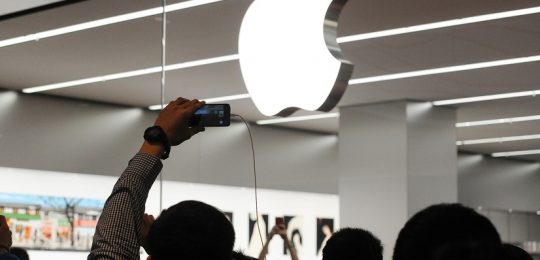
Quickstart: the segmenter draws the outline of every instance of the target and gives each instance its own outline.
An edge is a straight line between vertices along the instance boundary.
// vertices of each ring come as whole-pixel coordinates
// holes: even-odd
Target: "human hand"
[[[284,224],[277,224],[279,225],[275,225],[272,230],[274,230],[275,228],[276,232],[275,233],[279,235],[283,240],[287,239],[287,232],[286,228]]]
[[[173,101],[171,101],[160,113],[155,121],[155,125],[160,126],[165,132],[170,142],[171,146],[175,146],[189,139],[194,135],[204,130],[204,127],[190,127],[189,122],[193,113],[206,103],[196,100],[190,100],[180,97]]]
[[[155,220],[154,216],[149,214],[146,214],[146,212],[143,216],[143,247],[148,253],[148,246],[147,248],[148,242],[148,235],[151,227]]]
[[[4,216],[0,215],[0,249],[10,250],[12,243],[12,233],[9,229],[6,218]]]

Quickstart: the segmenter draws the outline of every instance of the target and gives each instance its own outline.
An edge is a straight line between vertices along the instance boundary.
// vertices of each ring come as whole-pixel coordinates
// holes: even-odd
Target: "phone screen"
[[[224,127],[230,125],[230,104],[208,104],[195,111],[190,121],[190,126],[215,127]]]

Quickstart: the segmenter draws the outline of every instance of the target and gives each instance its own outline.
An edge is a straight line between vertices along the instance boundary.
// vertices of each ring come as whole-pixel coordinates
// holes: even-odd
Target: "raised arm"
[[[152,185],[162,168],[161,158],[165,159],[171,146],[175,146],[190,138],[197,133],[204,130],[203,128],[192,128],[188,126],[189,119],[194,112],[204,104],[203,102],[179,98],[175,101],[172,101],[159,115],[155,122],[156,129],[164,134],[165,139],[160,141],[145,141],[137,154],[133,157],[115,185],[111,194],[107,200],[97,225],[91,251],[87,259],[127,259],[134,260],[140,258],[139,253],[140,247],[143,243],[143,219],[147,197]]]
[[[277,235],[277,226],[274,226],[271,230],[267,237],[266,242],[265,242],[261,251],[259,255],[259,260],[265,260],[266,256],[268,253],[268,247],[271,240],[276,233]]]
[[[287,231],[284,225],[278,225],[278,233],[282,238],[290,254],[292,260],[299,260],[296,249],[293,244],[288,237],[287,232]]]

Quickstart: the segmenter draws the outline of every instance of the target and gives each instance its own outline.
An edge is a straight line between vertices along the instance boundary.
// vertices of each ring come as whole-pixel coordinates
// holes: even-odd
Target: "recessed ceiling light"
[[[408,78],[432,75],[471,70],[494,67],[510,65],[533,62],[540,61],[540,55],[535,55],[537,56],[532,56],[492,61],[469,64],[445,67],[399,73],[376,76],[355,79],[351,79],[349,82],[350,85],[362,84],[385,81],[391,80]]]
[[[329,118],[334,118],[339,117],[339,113],[327,113],[323,114],[313,115],[282,118],[281,118],[262,120],[255,122],[259,125],[276,124],[282,123],[293,122],[311,120]]]
[[[201,101],[205,101],[207,103],[216,103],[230,101],[236,100],[245,99],[249,98],[251,96],[248,94],[240,94],[238,95],[234,95],[219,97],[213,98],[201,99]],[[151,110],[160,110],[161,108],[161,104],[157,105],[154,105],[147,107]]]
[[[450,20],[431,23],[412,26],[381,31],[347,36],[338,38],[338,43],[344,43],[357,41],[390,36],[409,33],[443,28],[487,21],[508,18],[531,14],[540,13],[540,7],[531,7],[533,8],[528,8],[510,11],[489,14]]]
[[[436,106],[449,105],[465,103],[477,102],[495,100],[513,98],[522,97],[526,97],[530,96],[535,97],[540,94],[540,90],[533,90],[531,91],[527,91],[507,93],[500,94],[488,95],[472,97],[445,100],[435,101],[431,102]]]
[[[45,31],[0,41],[0,47],[3,47],[42,39],[51,37],[70,33],[94,28],[108,25],[146,17],[159,14],[163,12],[163,7],[152,8],[144,10],[125,14],[106,18],[82,23]],[[165,6],[165,12],[170,12],[207,4],[221,1],[223,0],[191,0]]]
[[[493,138],[479,139],[471,140],[457,141],[456,143],[458,146],[465,145],[481,144],[492,143],[498,143],[514,141],[520,141],[529,140],[540,139],[540,134],[536,134],[534,135],[529,135],[517,136],[505,137]]]
[[[519,151],[503,152],[493,153],[492,156],[495,157],[508,157],[525,155],[529,155],[540,154],[540,150],[525,150],[523,151]]]
[[[461,122],[456,124],[456,127],[460,128],[467,127],[481,126],[485,125],[500,124],[506,124],[506,123],[510,124],[518,122],[522,122],[540,120],[540,115],[535,115],[531,116],[518,117],[510,118],[493,119],[489,120],[474,121],[468,122]]]
[[[155,67],[119,73],[100,76],[88,78],[65,82],[58,83],[26,88],[22,90],[25,93],[33,93],[46,91],[56,89],[77,86],[99,82],[125,78],[138,76],[161,72],[162,70],[161,66],[157,66]],[[238,60],[238,54],[233,54],[235,55],[230,55],[199,60],[184,62],[165,66],[165,71],[169,71],[194,67],[212,64],[230,61]]]

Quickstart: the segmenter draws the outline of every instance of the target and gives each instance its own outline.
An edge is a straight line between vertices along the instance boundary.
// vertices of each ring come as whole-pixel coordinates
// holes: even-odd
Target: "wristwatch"
[[[159,126],[155,125],[146,129],[144,133],[144,138],[148,143],[153,144],[159,144],[163,146],[164,150],[163,155],[162,153],[161,159],[167,159],[169,156],[170,151],[171,147],[170,142],[164,130]]]

